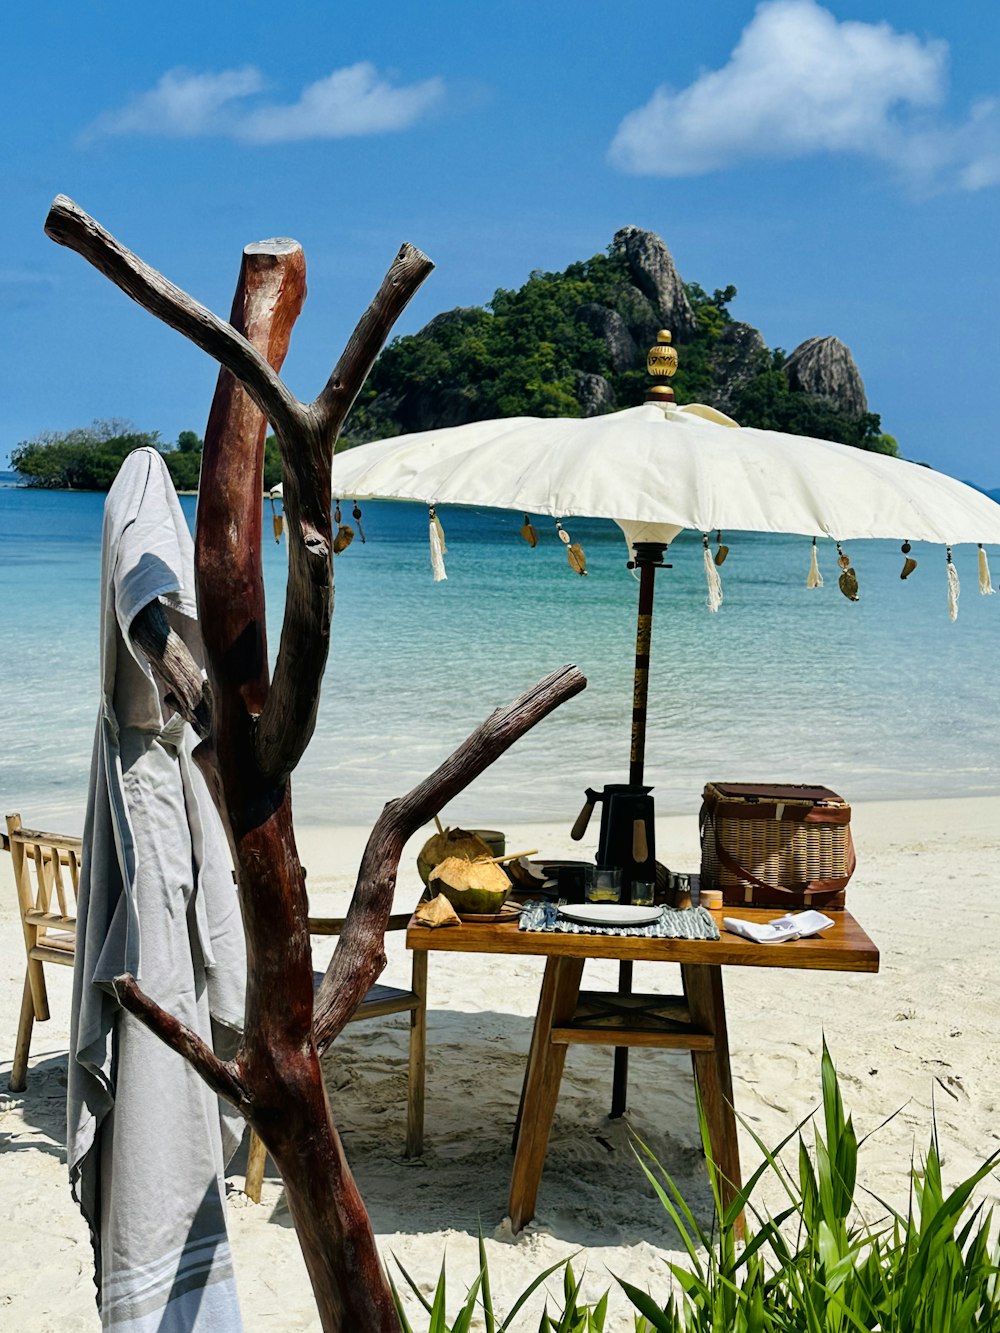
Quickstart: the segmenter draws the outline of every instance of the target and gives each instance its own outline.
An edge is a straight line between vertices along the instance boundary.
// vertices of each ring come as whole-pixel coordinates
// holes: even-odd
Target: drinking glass
[[[639,906],[653,906],[656,886],[655,881],[633,880],[631,888],[631,904]]]
[[[590,903],[616,903],[620,901],[621,893],[621,869],[616,867],[587,866],[585,886],[585,900]]]

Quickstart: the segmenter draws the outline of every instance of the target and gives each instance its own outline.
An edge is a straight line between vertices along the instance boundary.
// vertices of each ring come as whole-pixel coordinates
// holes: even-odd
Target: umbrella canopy
[[[360,499],[389,498],[517,509],[562,519],[578,515],[616,520],[630,540],[671,541],[682,529],[792,533],[836,539],[885,538],[946,544],[1000,542],[1000,506],[976,489],[927,467],[837,443],[751,428],[740,428],[712,409],[649,404],[604,416],[582,419],[509,418],[407,435],[363,445],[336,456],[333,467],[334,494]]]

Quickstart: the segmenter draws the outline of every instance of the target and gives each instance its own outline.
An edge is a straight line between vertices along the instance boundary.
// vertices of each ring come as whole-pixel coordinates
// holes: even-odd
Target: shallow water
[[[897,576],[903,560],[894,541],[847,545],[861,582],[861,602],[851,605],[838,593],[833,545],[820,547],[825,588],[805,590],[810,544],[805,538],[729,534],[722,611],[707,612],[700,535],[684,534],[671,549],[672,568],[657,575],[646,771],[661,812],[693,810],[706,779],[823,782],[852,800],[1000,793],[1000,718],[995,664],[1000,656],[1000,598],[979,597],[975,548],[955,549],[964,589],[957,624],[947,617],[944,552],[915,545],[919,569],[905,584]],[[366,536],[338,558],[333,639],[316,734],[293,782],[297,818],[308,823],[366,823],[443,759],[482,718],[561,663],[576,662],[588,677],[588,689],[538,726],[456,803],[449,816],[482,825],[576,815],[583,787],[627,779],[637,585],[624,567],[625,545],[613,525],[579,520],[566,524],[588,553],[588,578],[571,573],[550,520],[537,520],[541,543],[532,551],[517,537],[522,515],[452,508],[441,513],[448,538],[448,581],[436,585],[430,577],[426,511],[415,505],[367,504],[363,520]],[[31,823],[81,827],[97,704],[102,495],[0,487],[0,736],[0,799]],[[264,556],[272,652],[278,643],[287,547],[267,541]],[[195,500],[184,496],[182,506],[193,524]]]

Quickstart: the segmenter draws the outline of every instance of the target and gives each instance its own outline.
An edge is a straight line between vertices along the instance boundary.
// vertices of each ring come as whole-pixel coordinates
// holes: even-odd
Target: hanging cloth
[[[78,908],[67,1098],[67,1157],[72,1190],[91,1229],[102,1327],[115,1333],[183,1330],[193,1333],[239,1333],[241,1323],[225,1220],[224,1166],[240,1141],[244,1122],[235,1109],[219,1100],[190,1065],[117,1005],[111,984],[116,976],[131,972],[142,989],[228,1059],[238,1046],[245,996],[245,943],[228,844],[205,782],[192,759],[195,734],[165,703],[146,660],[132,645],[128,629],[139,610],[157,597],[197,662],[202,659],[194,595],[192,541],[163,460],[153,448],[128,455],[105,503],[102,566],[102,695],[93,754]]]

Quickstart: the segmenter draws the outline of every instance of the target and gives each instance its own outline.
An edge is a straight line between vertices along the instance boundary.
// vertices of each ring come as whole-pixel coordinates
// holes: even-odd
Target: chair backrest
[[[11,855],[22,920],[26,930],[32,929],[36,946],[50,945],[61,950],[71,947],[76,922],[82,842],[78,837],[23,828],[19,814],[7,815],[7,841]]]
[[[310,917],[308,922],[309,934],[317,936],[336,936],[341,934],[346,921],[345,917],[326,918],[316,917]],[[386,927],[387,932],[406,929],[410,920],[410,913],[399,913],[390,915]]]

